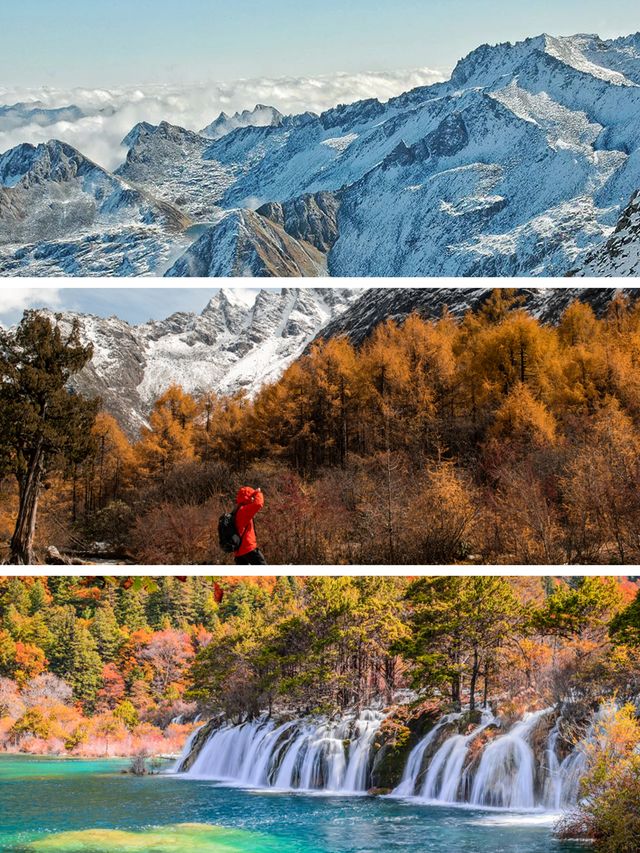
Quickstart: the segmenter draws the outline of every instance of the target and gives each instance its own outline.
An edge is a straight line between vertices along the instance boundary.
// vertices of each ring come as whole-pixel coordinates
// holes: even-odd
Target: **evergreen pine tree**
[[[35,560],[33,547],[40,490],[46,476],[72,456],[76,462],[88,455],[91,449],[91,429],[100,401],[88,400],[68,390],[67,384],[71,376],[81,370],[91,357],[93,348],[81,344],[79,323],[74,321],[70,333],[65,337],[60,327],[36,311],[26,311],[17,330],[0,331],[0,474],[12,474],[17,481],[19,503],[16,521],[10,544],[9,562],[17,564],[33,564]]]
[[[41,613],[45,608],[48,600],[46,591],[43,583],[40,579],[36,579],[29,591],[29,614],[33,615],[37,613]]]
[[[130,630],[137,630],[148,626],[145,608],[147,593],[143,588],[139,588],[132,587],[128,589],[121,587],[118,593],[118,597],[116,611],[117,620],[121,626],[128,628]]]
[[[118,649],[122,641],[122,635],[113,609],[110,604],[106,603],[100,606],[96,611],[94,618],[91,624],[90,631],[96,643],[96,647],[101,659],[105,662],[110,662],[115,659]]]

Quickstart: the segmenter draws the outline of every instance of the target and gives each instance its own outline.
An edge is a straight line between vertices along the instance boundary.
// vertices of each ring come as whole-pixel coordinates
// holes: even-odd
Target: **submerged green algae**
[[[27,850],[42,853],[110,853],[293,853],[299,849],[282,840],[258,833],[199,823],[187,823],[155,827],[134,831],[111,829],[94,829],[57,833],[31,842]]]

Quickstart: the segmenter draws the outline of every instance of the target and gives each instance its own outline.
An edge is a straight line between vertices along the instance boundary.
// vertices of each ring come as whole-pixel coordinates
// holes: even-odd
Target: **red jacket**
[[[237,558],[257,549],[257,542],[253,519],[256,514],[261,510],[264,504],[264,497],[263,492],[244,485],[238,492],[236,499],[237,507],[235,519],[237,534],[242,537],[241,545],[235,553]]]

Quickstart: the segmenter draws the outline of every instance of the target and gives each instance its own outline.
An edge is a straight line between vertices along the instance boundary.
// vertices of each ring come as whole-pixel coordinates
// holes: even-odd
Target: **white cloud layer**
[[[244,109],[251,109],[258,103],[274,106],[285,114],[298,113],[309,110],[318,113],[339,103],[348,103],[365,98],[376,97],[383,101],[410,89],[444,79],[443,73],[427,68],[406,71],[388,72],[339,73],[315,77],[239,80],[231,82],[176,86],[158,85],[118,89],[0,88],[0,106],[25,102],[26,109],[3,114],[0,107],[0,153],[22,142],[39,143],[55,137],[67,142],[104,167],[112,170],[122,162],[126,153],[120,142],[135,123],[143,120],[156,124],[163,120],[193,130],[199,130],[211,122],[222,111],[229,113]],[[49,123],[44,110],[65,107],[73,104],[86,113],[84,117],[72,120],[65,116]],[[19,112],[29,112],[35,101],[40,112],[20,118]]]
[[[4,284],[0,289],[0,325],[9,326],[18,320],[24,310],[34,306],[39,307],[44,304],[54,309],[60,305],[60,291],[56,288],[36,288],[10,287]]]

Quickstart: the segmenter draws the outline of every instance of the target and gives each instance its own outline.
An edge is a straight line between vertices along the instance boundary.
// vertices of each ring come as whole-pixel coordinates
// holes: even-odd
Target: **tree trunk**
[[[470,711],[475,711],[475,697],[476,687],[479,670],[479,666],[478,653],[477,649],[474,649],[473,658],[473,663],[471,675],[469,691],[470,693]]]
[[[33,548],[42,466],[42,448],[43,440],[40,438],[30,457],[26,472],[19,484],[19,508],[14,531],[10,544],[9,563],[23,565],[31,565],[35,563]]]

